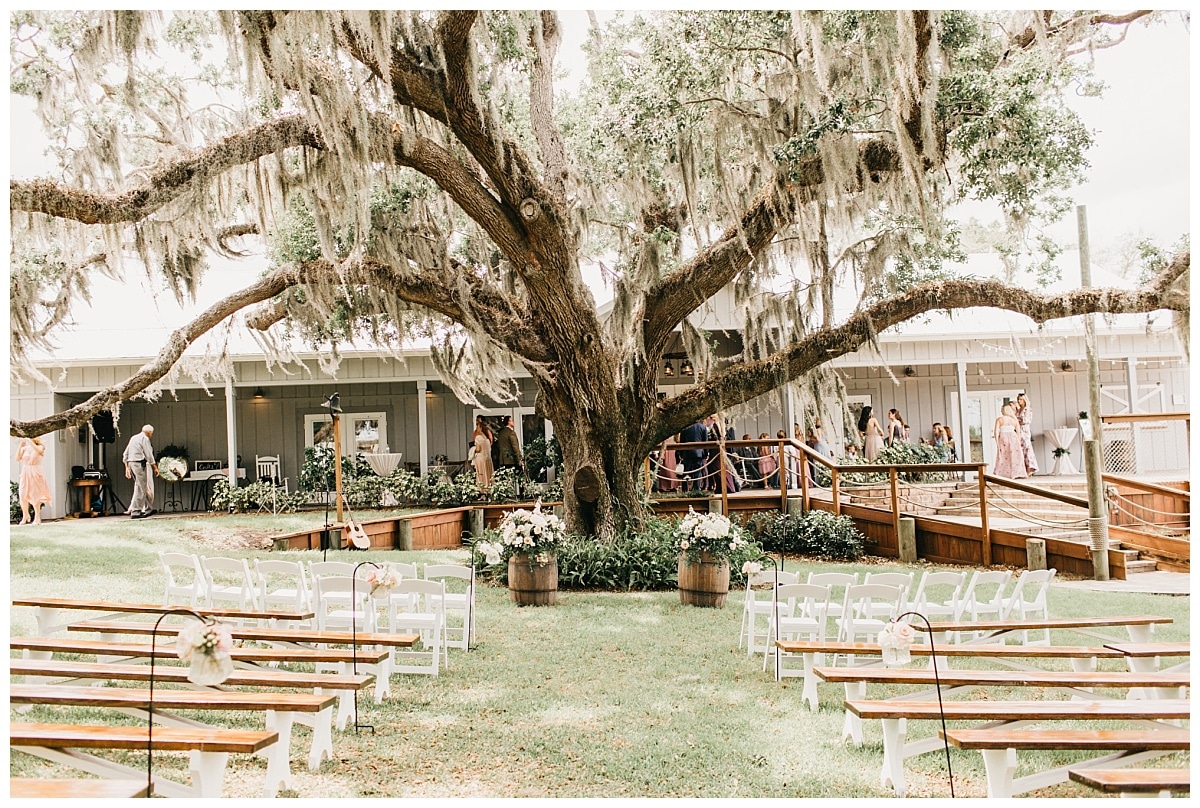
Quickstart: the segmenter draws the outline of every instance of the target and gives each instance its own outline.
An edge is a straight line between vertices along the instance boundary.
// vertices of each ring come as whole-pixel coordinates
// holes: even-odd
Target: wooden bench
[[[316,717],[312,752],[309,757],[310,770],[318,769],[322,752],[332,759],[331,716],[336,697],[332,695],[268,692],[228,692],[212,690],[155,690],[152,700],[150,690],[101,687],[75,687],[60,685],[11,685],[9,693],[10,703],[31,705],[112,708],[146,719],[148,706],[153,705],[152,716],[156,723],[183,728],[206,728],[204,723],[173,715],[172,709],[264,712],[267,730],[278,733],[279,742],[263,751],[268,763],[264,787],[264,797],[274,797],[279,788],[290,789],[292,785],[289,757],[293,723],[297,714],[309,714]]]
[[[986,670],[939,669],[936,677],[931,669],[896,669],[865,667],[838,668],[817,666],[813,670],[814,675],[821,681],[844,683],[846,702],[864,700],[867,683],[898,685],[918,685],[932,688],[922,692],[905,694],[892,700],[921,701],[938,698],[933,687],[940,681],[943,696],[952,693],[957,689],[992,686],[1009,687],[1041,687],[1062,689],[1087,701],[1100,700],[1099,696],[1081,688],[1157,688],[1157,698],[1170,699],[1179,695],[1179,688],[1189,685],[1189,675],[1180,673],[1142,673],[1123,671],[1105,672]],[[848,737],[857,745],[862,746],[861,719],[848,711],[845,716],[842,738]]]
[[[943,713],[948,721],[977,720],[1002,723],[1014,729],[1036,721],[1063,720],[1128,720],[1161,722],[1190,718],[1190,703],[1182,700],[1150,701],[1111,700],[1094,702],[1057,701],[945,701],[940,710],[937,701],[866,700],[845,702],[846,711],[861,720],[881,719],[884,742],[884,756],[880,779],[883,787],[891,785],[897,796],[904,796],[906,790],[903,766],[903,759],[942,748],[941,740],[935,736],[910,742],[907,738],[907,720],[940,720]]]
[[[87,749],[99,749],[145,751],[150,740],[147,726],[109,726],[10,722],[10,747],[64,765],[109,779],[127,780],[144,778],[145,772],[81,751]],[[278,742],[278,734],[272,731],[249,731],[214,728],[157,727],[152,734],[154,750],[191,752],[192,786],[187,785],[159,776],[154,777],[154,792],[166,796],[221,797],[228,754],[234,753],[254,754]]]
[[[1169,768],[1155,769],[1137,768],[1135,769],[1069,769],[1070,779],[1090,786],[1106,793],[1117,793],[1123,796],[1129,796],[1156,793],[1160,796],[1169,797],[1173,792],[1190,793],[1190,770],[1186,768]]]
[[[186,609],[201,615],[217,618],[301,621],[313,619],[315,615],[313,611],[301,612],[282,610],[246,610],[236,609],[172,606],[157,604],[114,601],[74,599],[67,598],[30,597],[12,599],[12,606],[34,607],[39,636],[49,636],[62,630],[67,625],[61,622],[61,612],[75,610],[103,612],[105,617],[133,614],[150,614],[161,615],[179,609]]]
[[[221,686],[311,689],[319,696],[323,690],[333,691],[339,698],[337,721],[338,730],[344,729],[353,711],[353,693],[371,686],[375,679],[373,674],[351,674],[309,673],[266,669],[252,670],[234,670]],[[52,660],[28,660],[10,659],[10,674],[36,678],[67,677],[74,683],[116,680],[149,682],[149,666]],[[324,719],[311,721],[302,718],[300,722],[313,728],[314,733],[312,758],[310,755],[310,769],[320,764],[320,753],[331,753],[331,743],[324,742],[329,730],[323,726]],[[165,664],[155,666],[154,677],[156,682],[178,684],[196,688],[187,678],[187,668]]]
[[[1019,631],[1048,630],[1070,630],[1108,642],[1120,642],[1114,638],[1091,630],[1098,628],[1125,627],[1132,642],[1146,643],[1151,641],[1154,625],[1174,622],[1171,618],[1148,615],[1094,617],[980,621],[955,621],[933,622],[928,628],[920,621],[911,624],[916,631],[925,632],[932,631],[939,646],[947,643],[949,634],[963,632],[983,632],[984,636],[968,639],[961,644],[982,644],[996,642],[1004,642],[1008,635]]]
[[[936,644],[935,648],[940,668],[949,668],[949,663],[940,661],[959,657],[984,658],[1019,669],[1039,670],[1020,661],[1026,659],[1067,659],[1075,671],[1094,671],[1099,658],[1122,658],[1121,652],[1102,646],[1037,646],[954,644]],[[818,657],[828,653],[838,655],[879,657],[882,653],[879,644],[829,641],[806,641],[776,640],[778,653],[798,654],[802,656],[803,678],[802,701],[807,702],[813,712],[819,709],[817,681],[812,672],[813,666],[822,664]],[[914,656],[930,656],[930,645],[913,645],[910,652]],[[786,677],[791,669],[782,668],[781,664],[777,668],[778,678]],[[882,659],[860,664],[872,666],[882,665]]]
[[[118,780],[39,778],[10,778],[10,798],[43,798],[58,799],[67,798],[112,799],[140,798],[148,796],[148,788],[144,778],[137,780]]]
[[[79,639],[68,637],[11,638],[10,645],[11,649],[23,651],[28,659],[49,659],[53,653],[87,654],[96,656],[102,661],[149,659],[151,647],[150,643],[119,642]],[[234,646],[230,653],[234,662],[319,663],[351,663],[356,658],[359,663],[378,664],[388,657],[386,650],[360,649],[355,653],[347,649],[258,647],[256,646]],[[155,656],[159,659],[178,659],[174,643],[155,646]]]
[[[989,729],[952,729],[938,734],[960,749],[979,749],[983,756],[987,779],[988,796],[1005,798],[1069,780],[1069,770],[1100,767],[1118,760],[1123,764],[1139,762],[1173,752],[1190,749],[1190,731],[1186,729],[1168,728],[1144,730],[1036,730],[993,728]],[[1077,763],[1014,779],[1017,762],[1016,752],[1023,749],[1036,750],[1110,751],[1116,752],[1081,764]]]
[[[322,631],[271,627],[231,626],[230,632],[233,639],[247,640],[291,647],[310,647],[320,645],[336,645],[379,646],[387,648],[412,647],[421,637],[417,634],[383,633],[378,632]],[[69,631],[86,631],[97,632],[104,636],[114,634],[153,635],[172,636],[182,628],[175,624],[163,624],[155,631],[153,624],[113,621],[84,621],[67,626]],[[390,663],[385,661],[376,665],[366,665],[376,673],[375,701],[380,704],[386,695],[390,694]]]

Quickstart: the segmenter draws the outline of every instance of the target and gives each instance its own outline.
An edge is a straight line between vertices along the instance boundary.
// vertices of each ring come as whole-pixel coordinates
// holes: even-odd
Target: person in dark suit
[[[704,453],[703,449],[684,448],[682,444],[702,442],[707,440],[707,429],[703,422],[698,421],[683,429],[680,435],[680,448],[676,448],[676,457],[682,463],[684,470],[683,490],[694,490],[699,487],[699,477],[704,458]]]

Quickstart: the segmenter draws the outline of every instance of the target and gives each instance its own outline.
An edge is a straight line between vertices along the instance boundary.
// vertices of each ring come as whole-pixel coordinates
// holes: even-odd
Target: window
[[[342,450],[344,455],[379,453],[389,452],[386,413],[380,412],[369,413],[343,413],[340,418]],[[324,440],[318,441],[318,437],[329,426],[330,416],[326,414],[311,414],[305,416],[305,426],[306,446],[313,446],[319,443],[332,443],[333,439],[332,435],[327,433]]]

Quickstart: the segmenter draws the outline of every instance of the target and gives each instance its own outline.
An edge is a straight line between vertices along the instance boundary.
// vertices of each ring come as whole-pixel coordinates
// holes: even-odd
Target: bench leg
[[[1154,627],[1153,623],[1144,625],[1130,625],[1126,627],[1132,643],[1148,643],[1152,641]]]
[[[813,672],[815,654],[811,653],[804,653],[802,656],[804,673],[802,695],[802,703],[807,702],[812,712],[817,712],[819,708],[819,701],[817,684],[817,680]]]
[[[1097,657],[1091,657],[1087,658],[1071,658],[1071,668],[1075,672],[1086,673],[1095,672],[1097,667]],[[1087,699],[1085,697],[1074,692],[1071,696],[1071,701],[1082,701]],[[1093,688],[1088,687],[1079,689],[1089,693],[1094,692]]]
[[[846,709],[841,738],[845,740],[848,736],[855,746],[861,747],[863,743],[862,720]],[[845,682],[845,700],[862,700],[865,696],[866,682]]]
[[[337,691],[338,697],[336,724],[338,730],[343,731],[347,725],[350,717],[354,713],[353,695],[353,691],[346,689]],[[313,691],[319,694],[323,692],[323,688],[317,688]]]
[[[223,787],[223,779],[228,759],[230,753],[220,752],[212,752],[194,751],[190,753],[191,759],[192,789],[195,797],[206,798],[221,798]]]
[[[267,798],[275,797],[279,789],[290,789],[292,785],[292,776],[290,770],[290,753],[292,729],[295,715],[290,711],[266,711],[266,725],[267,729],[278,733],[278,741],[261,752],[268,760],[263,796]]]
[[[324,758],[332,759],[332,752],[333,748],[332,735],[333,708],[325,708],[313,717],[313,738],[308,763],[309,771],[317,771]]]
[[[880,777],[881,787],[891,786],[897,797],[905,797],[906,787],[903,766],[905,741],[906,737],[906,719],[884,718],[882,722],[882,726],[884,741],[884,759]]]
[[[1011,798],[1013,794],[1012,784],[1017,765],[1016,749],[987,749],[982,751],[986,773],[988,797],[993,798]]]

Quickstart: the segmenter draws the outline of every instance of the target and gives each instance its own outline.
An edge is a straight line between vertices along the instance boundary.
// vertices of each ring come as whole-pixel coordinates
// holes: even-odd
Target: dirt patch
[[[187,538],[205,547],[222,550],[270,550],[273,545],[272,538],[278,531],[240,527],[231,528],[213,524],[202,530],[195,529],[184,532]]]

